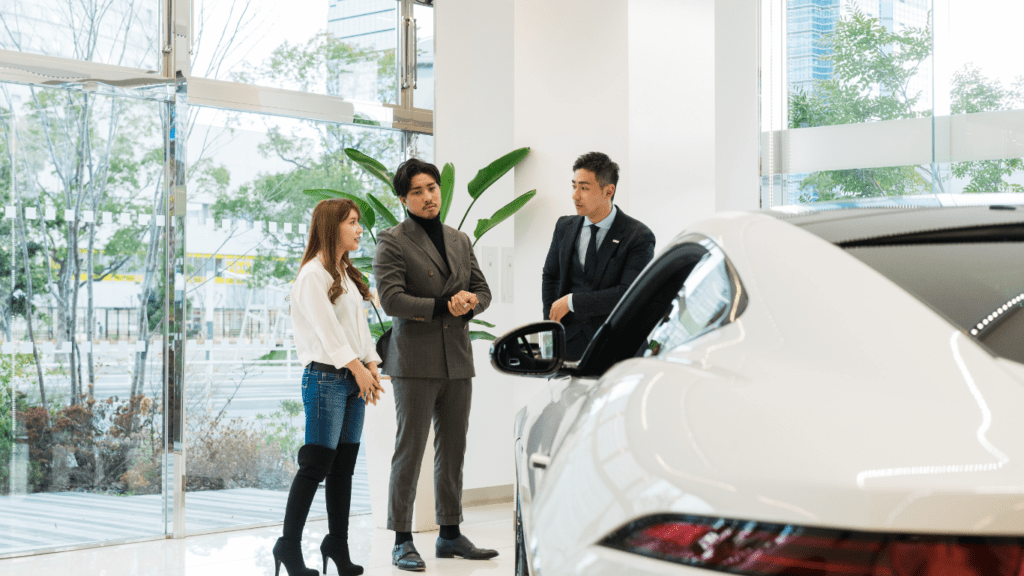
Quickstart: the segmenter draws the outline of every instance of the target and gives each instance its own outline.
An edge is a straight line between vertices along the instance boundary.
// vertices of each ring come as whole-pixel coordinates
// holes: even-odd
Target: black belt
[[[321,363],[314,361],[308,365],[309,369],[337,374],[343,377],[351,377],[352,375],[350,369],[344,367],[342,368],[338,368],[333,365]]]

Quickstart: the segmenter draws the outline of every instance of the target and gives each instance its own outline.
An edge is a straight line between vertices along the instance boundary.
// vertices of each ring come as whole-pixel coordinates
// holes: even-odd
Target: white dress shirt
[[[578,252],[578,256],[581,266],[585,268],[586,260],[586,252],[590,241],[591,231],[591,225],[595,224],[597,228],[596,244],[598,249],[611,227],[617,213],[617,206],[613,206],[612,210],[607,217],[596,223],[593,223],[586,219],[582,227],[577,247]],[[573,304],[572,294],[568,294],[568,307],[570,311],[575,312]]]
[[[294,329],[294,340],[299,361],[304,366],[314,361],[343,368],[355,358],[364,363],[380,362],[369,327],[362,298],[353,280],[342,271],[342,286],[344,291],[332,305],[327,294],[333,280],[318,257],[303,265],[290,292],[291,316]]]

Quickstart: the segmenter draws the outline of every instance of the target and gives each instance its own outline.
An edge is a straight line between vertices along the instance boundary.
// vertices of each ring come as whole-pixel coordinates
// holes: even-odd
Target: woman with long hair
[[[305,412],[305,443],[298,451],[298,470],[291,486],[285,514],[282,536],[273,548],[276,576],[283,562],[289,576],[319,576],[319,571],[305,566],[300,546],[302,530],[319,483],[324,481],[329,530],[320,547],[325,574],[329,557],[342,575],[362,575],[362,567],[351,563],[348,547],[348,528],[352,481],[367,402],[375,404],[383,389],[380,384],[379,362],[362,303],[371,299],[370,290],[350,260],[349,252],[357,249],[363,231],[359,223],[360,213],[354,202],[346,199],[322,200],[313,211],[307,247],[290,296],[295,345],[300,362],[305,366],[302,382],[302,395]]]

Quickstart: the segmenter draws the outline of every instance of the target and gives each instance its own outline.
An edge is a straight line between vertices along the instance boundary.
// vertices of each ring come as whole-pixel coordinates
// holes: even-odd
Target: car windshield
[[[848,252],[881,273],[930,306],[998,355],[1024,364],[1024,241],[1001,242],[915,243],[845,248]]]

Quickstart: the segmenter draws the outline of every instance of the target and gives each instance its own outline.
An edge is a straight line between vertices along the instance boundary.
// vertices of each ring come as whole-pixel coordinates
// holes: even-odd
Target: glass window
[[[1016,3],[1008,5],[992,0],[979,0],[972,3],[936,0],[936,115],[951,117],[949,136],[937,139],[937,172],[941,175],[942,193],[1024,193],[1024,164],[1015,142],[1019,139],[1018,120],[1024,112],[1024,65],[1019,59],[1009,57],[1004,51],[1017,49],[1011,35],[1017,32],[1011,21],[1024,17],[1024,8]],[[981,50],[974,44],[982,39],[988,43],[988,50]],[[923,6],[923,1],[917,0],[914,4]]]
[[[413,8],[416,22],[416,33],[417,53],[416,68],[417,82],[413,98],[413,106],[417,108],[434,110],[434,44],[433,7],[415,4]]]
[[[719,248],[713,247],[695,266],[672,301],[671,307],[649,336],[650,348],[645,355],[661,355],[720,325],[727,319],[727,315],[733,296],[729,270],[726,264],[725,256]]]
[[[398,200],[379,182],[349,160],[343,150],[350,147],[378,159],[393,172],[404,153],[402,132],[202,108],[194,108],[194,125],[189,140],[189,221],[186,240],[188,271],[187,411],[188,464],[186,521],[190,531],[281,520],[295,468],[295,454],[304,441],[304,416],[301,394],[302,367],[296,356],[287,300],[305,248],[310,216],[318,200],[302,193],[308,189],[330,189],[357,195],[371,193],[398,215]],[[361,453],[356,468],[355,494],[368,494],[365,455]],[[376,230],[388,226],[382,223],[364,233],[363,241],[367,249],[373,245]],[[364,496],[353,501],[353,513],[369,511],[369,499]],[[367,315],[377,324],[371,307],[367,305]]]
[[[0,185],[4,216],[0,223],[0,401],[0,523],[7,528],[0,540],[0,554],[165,533],[161,495],[164,491],[162,386],[163,234],[161,210],[164,147],[162,103],[47,88],[0,84]]]
[[[416,133],[408,133],[406,155],[410,158],[416,158],[430,163],[434,163],[434,149],[433,136],[428,134]]]
[[[160,0],[111,0],[104,2],[69,2],[61,0],[9,0],[0,4],[0,49],[39,54],[157,71],[160,61],[159,38],[159,20]]]
[[[399,3],[395,0],[298,0],[290,2],[274,2],[267,0],[247,0],[243,2],[216,0],[196,0],[193,74],[200,77],[337,96],[354,101],[396,104],[398,100],[396,53],[398,42],[397,28]]]
[[[765,52],[770,60],[787,62],[787,74],[772,84],[779,93],[764,99],[769,108],[765,113],[773,127],[788,128],[798,143],[801,138],[836,139],[834,135],[804,129],[922,118],[933,114],[934,92],[932,86],[933,28],[929,13],[932,0],[919,0],[926,7],[919,12],[906,13],[902,26],[894,30],[891,9],[880,15],[877,6],[824,0],[812,6],[805,1],[771,1],[765,14],[781,13],[790,24],[784,30],[780,25],[771,33],[775,39]],[[810,162],[799,146],[772,150],[772,154],[786,156],[781,175],[782,185],[775,189],[773,180],[765,175],[764,186],[774,192],[773,200],[786,204],[866,197],[925,194],[932,194],[935,167],[929,162],[929,148],[922,146],[920,153],[926,158],[922,165],[899,165],[893,160],[866,165],[818,154]],[[785,171],[786,164],[807,164],[806,169]],[[820,165],[843,166],[839,169],[816,169]],[[775,54],[780,43],[784,47],[781,54]],[[771,61],[761,64],[770,69]]]
[[[866,198],[910,197],[925,202],[940,195],[1024,193],[1024,151],[1018,143],[1024,110],[1024,88],[1021,64],[1015,55],[1015,24],[1024,13],[1024,8],[993,0],[911,0],[859,3],[823,0],[812,5],[802,0],[764,0],[765,25],[774,26],[762,48],[762,71],[771,74],[762,98],[765,129],[772,131],[787,130],[785,145],[764,139],[765,158],[774,157],[761,181],[770,199],[762,205],[849,201]],[[943,197],[943,204],[976,203],[984,199]],[[994,202],[1024,202],[993,197]],[[871,128],[845,128],[855,124]]]

